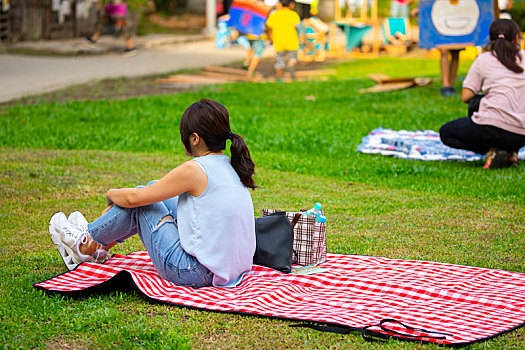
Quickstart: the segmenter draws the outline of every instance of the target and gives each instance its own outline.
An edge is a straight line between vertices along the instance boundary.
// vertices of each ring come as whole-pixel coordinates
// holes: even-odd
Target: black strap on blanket
[[[421,328],[414,328],[394,319],[383,319],[377,324],[366,326],[361,329],[362,336],[366,341],[375,342],[386,342],[390,335],[380,333],[369,329],[373,327],[380,327],[383,331],[395,334],[399,336],[413,338],[446,339],[446,336],[453,336],[453,334],[442,332],[426,330]],[[346,326],[323,325],[312,323],[303,323],[299,324],[288,325],[291,327],[304,327],[325,332],[341,334],[347,334],[354,330],[358,330],[358,329]],[[415,335],[407,333],[395,331],[384,326],[386,323],[396,323],[402,326],[408,330],[428,334],[426,335]]]
[[[446,336],[453,336],[453,334],[442,332],[428,330],[421,328],[415,328],[407,325],[397,320],[393,319],[382,319],[378,324],[366,326],[362,329],[363,338],[367,339],[367,335],[370,335],[370,331],[368,329],[372,327],[380,327],[384,331],[395,334],[400,336],[414,338],[421,338],[442,339],[446,339]],[[396,323],[402,326],[408,330],[422,333],[426,333],[426,335],[415,335],[408,333],[401,332],[395,331],[384,326],[384,325],[388,323]],[[379,334],[375,331],[372,335],[376,336]],[[373,339],[373,341],[377,341],[377,339]],[[429,335],[434,334],[436,335]]]
[[[342,334],[347,334],[354,330],[353,328],[345,326],[326,325],[311,323],[303,323],[299,324],[290,324],[289,327],[300,327],[309,328],[320,331],[324,332]]]

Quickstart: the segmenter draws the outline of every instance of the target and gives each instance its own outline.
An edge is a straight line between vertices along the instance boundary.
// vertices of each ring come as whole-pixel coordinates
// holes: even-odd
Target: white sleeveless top
[[[206,190],[198,198],[186,193],[179,196],[177,210],[177,219],[180,238],[182,248],[189,254],[195,257],[214,274],[213,285],[219,287],[234,287],[240,282],[245,272],[251,270],[255,248],[255,228],[253,204],[249,189],[242,184],[237,174],[230,164],[230,159],[225,155],[208,155],[192,159],[201,165],[207,175],[208,181]]]

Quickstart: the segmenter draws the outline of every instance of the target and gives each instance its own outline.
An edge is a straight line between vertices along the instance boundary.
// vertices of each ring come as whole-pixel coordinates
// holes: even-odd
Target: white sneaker
[[[57,245],[57,248],[66,265],[68,269],[72,270],[75,266],[71,258],[67,253],[62,245],[60,241],[60,236],[56,234],[55,233],[54,228],[51,224],[52,221],[56,221],[58,219],[54,217],[61,214],[64,214],[59,212],[54,214],[50,221],[50,224],[49,231],[51,235],[51,238],[54,244]]]
[[[91,256],[80,253],[79,249],[79,245],[87,240],[87,230],[83,231],[78,229],[69,223],[64,213],[58,212],[53,215],[50,221],[49,230],[52,240],[57,246],[57,248],[65,263],[68,269],[72,270],[83,262],[92,260]]]
[[[78,211],[74,211],[69,215],[68,220],[71,225],[77,229],[83,232],[88,232],[88,222],[82,213]],[[101,263],[105,261],[109,255],[107,250],[103,249],[100,244],[98,244],[99,248],[92,254],[92,260],[90,260],[94,262]]]
[[[78,229],[82,231],[86,231],[87,232],[88,221],[87,220],[82,213],[78,211],[75,211],[71,213],[67,219],[71,225]]]

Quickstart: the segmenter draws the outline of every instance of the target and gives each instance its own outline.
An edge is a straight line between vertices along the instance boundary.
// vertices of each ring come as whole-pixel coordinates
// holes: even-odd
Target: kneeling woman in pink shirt
[[[464,149],[486,155],[484,168],[495,168],[518,163],[517,153],[519,149],[525,145],[525,51],[519,51],[518,41],[520,33],[518,25],[513,20],[499,19],[493,22],[490,27],[490,42],[488,46],[488,51],[479,55],[470,68],[464,82],[461,96],[463,102],[467,103],[475,97],[477,93],[482,92],[484,97],[480,100],[479,109],[469,117],[453,120],[443,125],[440,130],[440,136],[443,143],[453,148]]]

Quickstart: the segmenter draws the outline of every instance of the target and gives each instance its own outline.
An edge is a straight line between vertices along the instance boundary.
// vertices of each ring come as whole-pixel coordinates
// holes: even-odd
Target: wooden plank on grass
[[[154,82],[158,84],[166,85],[181,84],[179,83],[186,84],[201,85],[226,83],[227,80],[201,76],[195,75],[181,74],[177,74],[179,75],[174,75],[164,79],[156,79]]]
[[[327,75],[336,74],[336,70],[334,69],[326,69],[322,70],[312,70],[296,71],[295,74],[297,78],[307,77],[314,76],[323,75]]]
[[[247,71],[242,69],[232,68],[227,67],[207,66],[203,68],[205,69],[204,70],[208,72],[213,72],[217,73],[230,74],[242,76],[246,76],[247,75]]]
[[[394,83],[409,82],[413,82],[414,78],[410,77],[390,78],[389,76],[379,73],[375,73],[373,74],[369,74],[368,77],[369,78],[374,81],[380,84]]]
[[[215,78],[205,77],[201,75],[181,74],[176,74],[178,75],[173,75],[168,78],[169,79],[178,81],[193,82],[200,82],[204,83],[208,82],[213,83],[223,83],[228,82],[223,79],[219,79]]]
[[[370,74],[366,76],[372,80],[377,83],[381,83],[382,81],[390,78],[390,77],[384,74],[380,73],[372,73],[374,74]]]
[[[201,73],[201,76],[212,78],[228,80],[229,81],[255,81],[256,79],[249,77],[245,74],[244,76],[230,74],[226,73],[223,73],[211,72],[206,71]]]
[[[365,89],[361,89],[358,91],[359,93],[378,92],[387,92],[399,90],[411,87],[415,85],[414,79],[413,81],[407,82],[390,83],[386,84],[378,84],[370,88]]]
[[[432,84],[432,78],[415,78],[414,80],[416,85],[419,86],[427,86],[431,84]]]

